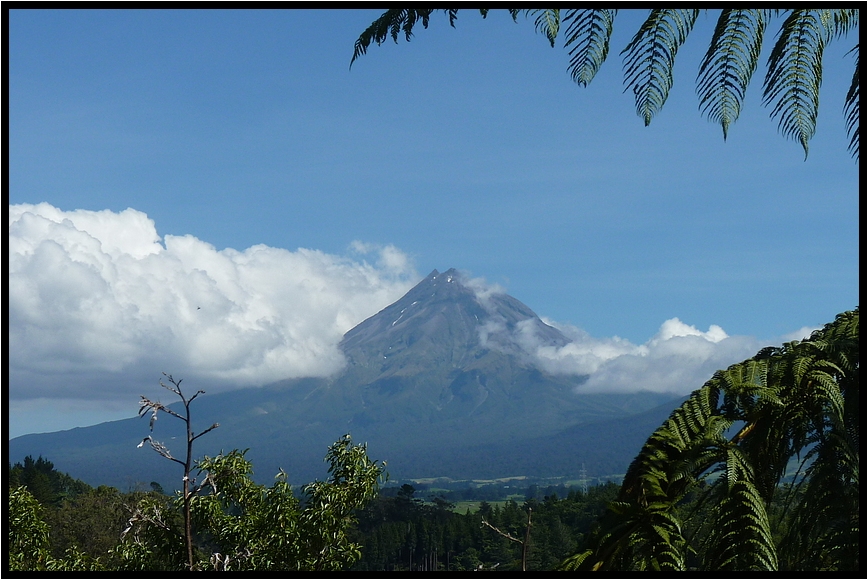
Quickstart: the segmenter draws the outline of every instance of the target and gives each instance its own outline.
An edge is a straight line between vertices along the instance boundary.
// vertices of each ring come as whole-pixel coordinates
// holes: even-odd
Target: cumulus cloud
[[[346,331],[404,295],[419,279],[410,257],[394,246],[354,241],[344,257],[304,248],[291,251],[259,244],[241,251],[217,248],[190,235],[158,235],[154,221],[141,211],[64,211],[45,203],[9,206],[8,270],[10,378],[10,417],[16,417],[15,432],[50,429],[46,415],[93,416],[97,403],[107,420],[135,414],[123,412],[142,395],[154,391],[162,370],[210,392],[304,376],[327,376],[343,368],[345,361],[337,345]],[[752,356],[762,347],[807,337],[814,328],[803,328],[777,340],[762,342],[752,337],[730,336],[717,324],[703,331],[674,317],[663,322],[656,334],[640,345],[618,337],[597,338],[576,327],[544,320],[568,338],[563,342],[535,319],[505,318],[496,299],[505,289],[461,272],[461,281],[470,288],[491,317],[480,329],[482,343],[527,357],[547,372],[588,376],[580,389],[585,392],[649,390],[685,394],[702,385],[716,370]],[[33,424],[34,419],[47,421],[46,426]]]
[[[810,337],[813,332],[822,328],[821,326],[816,326],[814,327],[803,327],[796,331],[786,334],[781,338],[781,342],[801,341]]]
[[[13,205],[9,208],[9,319],[11,399],[94,397],[100,399],[140,395],[143,386],[153,386],[163,370],[216,387],[256,385],[291,377],[326,376],[341,369],[345,362],[336,345],[347,330],[402,296],[419,279],[409,258],[396,247],[354,243],[346,257],[303,248],[295,251],[258,245],[239,251],[229,248],[221,250],[190,235],[159,237],[154,221],[141,211],[64,211],[44,203]]]
[[[645,390],[686,394],[698,388],[718,370],[750,357],[767,344],[753,337],[741,336],[729,336],[719,325],[711,325],[707,331],[702,331],[675,318],[663,321],[657,333],[642,344],[637,345],[619,337],[595,338],[580,329],[546,320],[546,322],[562,331],[571,341],[563,347],[535,345],[533,335],[525,332],[521,338],[525,350],[534,356],[538,364],[547,371],[557,374],[588,375],[587,381],[578,389],[582,392],[624,392]]]
[[[492,296],[505,293],[503,289],[478,278],[466,283],[473,289],[479,303],[489,311],[490,317],[480,328],[480,342],[485,346],[513,354],[520,353],[539,368],[553,374],[580,375],[588,378],[577,390],[584,392],[630,392],[644,390],[686,394],[698,388],[717,371],[752,356],[763,347],[808,337],[813,329],[805,328],[768,342],[745,336],[729,336],[719,325],[711,325],[705,332],[674,317],[664,321],[655,335],[638,345],[619,337],[595,338],[580,328],[543,319],[545,323],[559,330],[566,338],[566,343],[553,341],[550,333],[545,333],[537,319],[529,318],[519,321],[510,327],[505,319],[490,307]]]

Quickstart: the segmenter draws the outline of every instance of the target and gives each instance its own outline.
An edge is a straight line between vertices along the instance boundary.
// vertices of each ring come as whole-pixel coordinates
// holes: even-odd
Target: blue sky
[[[799,144],[781,137],[760,100],[764,60],[728,140],[699,113],[694,80],[717,14],[703,14],[678,56],[673,90],[663,111],[645,128],[623,86],[620,52],[640,25],[645,11],[622,11],[616,20],[610,57],[588,89],[576,86],[566,71],[569,58],[561,43],[552,49],[526,18],[461,12],[453,30],[439,13],[410,41],[374,46],[349,69],[354,40],[379,14],[378,10],[260,11],[9,11],[10,394],[10,437],[135,415],[138,396],[155,387],[161,370],[220,385],[259,384],[290,374],[331,372],[341,364],[334,344],[348,328],[381,309],[433,269],[458,268],[501,288],[594,347],[617,344],[636,357],[676,329],[721,344],[717,327],[741,345],[703,359],[702,373],[749,356],[754,349],[822,325],[859,302],[859,168],[849,154],[842,107],[852,72],[851,38],[831,45],[825,56],[819,123],[806,160]],[[190,323],[184,307],[211,298],[219,315]],[[771,23],[766,54],[779,24]]]

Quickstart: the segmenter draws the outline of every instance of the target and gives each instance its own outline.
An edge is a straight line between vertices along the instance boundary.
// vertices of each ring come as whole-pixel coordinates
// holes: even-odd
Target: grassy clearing
[[[472,513],[477,512],[482,501],[470,500],[458,501],[452,511],[461,514],[465,514],[468,510]],[[506,500],[490,501],[486,502],[493,507],[497,506],[501,508],[509,501],[514,501],[519,504],[523,503],[525,500],[525,496],[520,494],[515,494],[508,496]]]

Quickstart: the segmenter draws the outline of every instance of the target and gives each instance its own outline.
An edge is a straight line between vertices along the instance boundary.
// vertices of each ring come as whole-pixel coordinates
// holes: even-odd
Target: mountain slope
[[[356,441],[368,443],[371,457],[388,460],[390,474],[399,479],[437,475],[467,478],[500,475],[533,474],[540,470],[578,473],[583,460],[590,475],[608,473],[619,464],[624,471],[632,458],[619,451],[605,462],[573,459],[582,453],[557,441],[577,440],[603,458],[619,427],[628,416],[671,400],[671,396],[656,394],[576,394],[576,389],[587,377],[552,375],[535,368],[527,344],[562,346],[569,341],[560,331],[543,323],[527,306],[507,295],[479,287],[454,270],[434,271],[399,300],[345,333],[340,346],[348,361],[345,370],[334,377],[286,380],[266,386],[198,397],[192,408],[195,432],[217,421],[221,426],[195,442],[196,456],[249,447],[257,478],[266,483],[282,467],[296,484],[325,476],[322,459],[329,444],[348,431]],[[146,448],[135,449],[148,430],[147,422],[135,418],[70,431],[21,437],[10,441],[10,461],[20,461],[26,455],[43,455],[62,470],[88,482],[129,488],[137,482],[157,481],[168,489],[177,487],[178,468]],[[167,416],[158,422],[153,435],[177,454],[182,450],[181,422]],[[586,433],[580,429],[590,422],[609,424],[612,429]]]

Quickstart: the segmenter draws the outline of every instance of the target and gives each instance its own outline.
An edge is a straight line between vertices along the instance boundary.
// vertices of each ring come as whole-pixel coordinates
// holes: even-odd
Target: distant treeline
[[[611,483],[589,488],[587,493],[561,485],[556,487],[565,495],[559,496],[553,489],[528,488],[529,496],[522,502],[511,499],[493,504],[483,500],[475,511],[455,512],[455,504],[439,496],[427,503],[416,498],[413,486],[406,484],[386,495],[382,494],[360,514],[357,540],[363,547],[361,560],[352,568],[358,571],[407,571],[520,570],[522,551],[530,512],[531,532],[529,536],[527,555],[527,570],[551,570],[578,549],[584,537],[617,494],[619,486]],[[493,496],[493,489],[515,493],[515,489],[495,485],[468,490],[491,494],[492,500],[503,499]]]
[[[352,570],[444,570],[456,571],[480,569],[520,570],[522,546],[484,525],[482,520],[506,534],[523,541],[531,509],[531,531],[527,555],[527,569],[548,571],[575,552],[584,536],[617,493],[618,487],[615,483],[589,487],[587,494],[563,484],[547,486],[494,483],[464,487],[453,490],[415,488],[408,484],[383,488],[379,497],[358,514],[359,523],[351,532],[353,540],[362,546],[362,556]],[[69,548],[75,547],[91,558],[99,558],[111,570],[110,555],[130,517],[129,507],[148,494],[162,495],[164,491],[156,482],[125,492],[106,486],[93,487],[55,469],[48,459],[27,457],[24,461],[8,467],[8,488],[26,487],[42,507],[42,516],[48,525],[51,554],[61,559]],[[456,512],[456,501],[476,501],[474,508]]]

